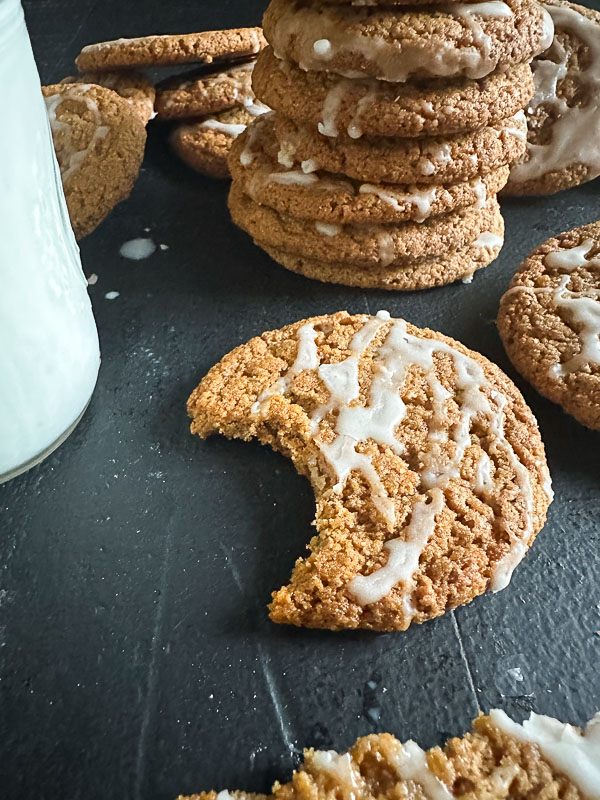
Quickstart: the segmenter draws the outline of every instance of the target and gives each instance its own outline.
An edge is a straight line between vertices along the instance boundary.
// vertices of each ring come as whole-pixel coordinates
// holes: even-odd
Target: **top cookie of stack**
[[[234,180],[229,203],[234,220],[285,267],[317,279],[369,287],[414,289],[466,279],[497,256],[503,240],[503,224],[495,195],[507,180],[509,165],[524,155],[526,127],[523,110],[534,93],[529,61],[552,43],[551,17],[533,0],[497,0],[429,6],[425,0],[407,7],[394,0],[385,3],[306,0],[271,0],[262,25],[269,45],[258,57],[253,78],[255,94],[276,112],[254,123],[231,150],[230,167]]]

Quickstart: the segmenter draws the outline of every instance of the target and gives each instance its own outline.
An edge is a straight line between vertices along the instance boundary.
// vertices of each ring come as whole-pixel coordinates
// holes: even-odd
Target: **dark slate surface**
[[[303,745],[346,747],[359,734],[387,730],[430,746],[466,729],[479,708],[501,707],[520,720],[532,709],[581,724],[600,707],[600,593],[598,587],[600,436],[583,429],[517,379],[541,423],[557,494],[547,525],[508,589],[404,634],[331,633],[286,629],[269,623],[265,608],[271,590],[282,584],[309,537],[313,507],[309,486],[284,459],[257,445],[193,439],[188,432],[184,401],[203,373],[227,351],[256,334],[306,316],[341,309],[360,312],[382,309],[454,336],[498,362],[513,376],[493,323],[500,296],[521,259],[548,236],[599,217],[598,182],[548,199],[504,202],[508,240],[499,260],[467,286],[461,284],[420,294],[393,295],[323,286],[289,274],[275,265],[230,224],[225,204],[227,186],[201,179],[177,163],[166,148],[163,131],[151,129],[145,166],[131,198],[81,245],[85,271],[100,276],[91,293],[102,343],[103,363],[97,389],[86,416],[70,440],[44,464],[0,489],[0,798],[168,800],[180,792],[227,786],[265,791],[275,777],[287,777]],[[43,81],[57,80],[72,70],[72,59],[83,43],[116,37],[258,23],[262,2],[245,2],[28,0],[26,10]],[[170,247],[137,264],[119,257],[119,247],[148,228],[153,239]],[[507,671],[520,666],[525,679],[516,685]]]

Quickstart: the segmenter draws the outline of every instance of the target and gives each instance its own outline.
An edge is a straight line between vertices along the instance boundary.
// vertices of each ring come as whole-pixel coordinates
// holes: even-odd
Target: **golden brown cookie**
[[[391,734],[373,734],[361,738],[345,753],[304,749],[304,759],[288,783],[274,785],[270,800],[352,800],[357,797],[367,800],[394,798],[408,800],[522,800],[563,798],[567,800],[590,800],[597,797],[600,784],[600,714],[596,714],[583,729],[534,713],[522,724],[515,723],[504,711],[495,709],[487,716],[480,715],[474,722],[470,733],[450,739],[444,747],[434,747],[426,752],[413,740],[402,743]],[[219,793],[206,792],[177,800],[244,800],[253,796],[225,790]]]
[[[198,74],[187,74],[173,77],[157,85],[156,107],[157,117],[164,120],[173,119],[185,119],[212,114],[240,105],[244,105],[254,101],[254,94],[252,90],[252,73],[255,62],[249,62],[226,68],[218,72],[207,74],[203,71]]]
[[[485,591],[503,589],[544,522],[551,492],[543,445],[535,419],[514,384],[492,362],[441,334],[417,328],[382,311],[375,317],[340,312],[298,322],[255,338],[228,354],[207,374],[188,400],[193,432],[203,437],[216,433],[246,440],[256,438],[291,458],[297,470],[310,479],[316,498],[316,535],[311,539],[307,556],[297,561],[289,584],[274,593],[269,615],[275,622],[332,629],[357,628],[403,630],[466,603]]]
[[[73,228],[78,240],[91,233],[117,204],[128,197],[136,179],[143,159],[146,136],[145,126],[129,102],[110,89],[96,85],[74,84],[55,84],[43,88],[57,158],[60,168],[66,200]]]
[[[391,83],[367,78],[350,80],[328,72],[303,71],[290,62],[283,62],[276,58],[271,47],[267,47],[258,57],[253,78],[256,93],[268,105],[285,116],[309,124],[329,136],[344,134],[357,138],[363,135],[404,136],[445,135],[480,128],[517,113],[525,107],[533,95],[533,79],[528,64],[518,65],[507,71],[497,70],[481,80],[460,79],[431,81],[415,80],[405,84]]]
[[[567,232],[542,244],[525,261],[517,272],[501,302],[498,320],[498,328],[508,355],[517,369],[540,393],[559,404],[582,424],[600,430],[600,221]]]
[[[265,114],[269,109],[256,102],[250,105],[233,108],[196,122],[177,124],[170,135],[170,143],[174,151],[188,166],[205,175],[216,178],[230,178],[227,160],[230,149],[234,141],[259,114]]]
[[[198,62],[209,64],[220,61],[247,58],[257,54],[266,45],[261,28],[256,27],[173,35],[154,35],[135,38],[125,38],[93,44],[84,47],[76,59],[76,63],[80,71],[96,70],[112,70],[116,68],[127,68],[143,66],[168,66]]]
[[[243,191],[259,204],[268,206],[284,214],[327,223],[403,222],[409,220],[420,221],[474,205],[481,206],[505,185],[509,172],[508,166],[501,167],[483,176],[459,183],[446,185],[419,185],[407,186],[384,184],[371,184],[321,171],[305,172],[300,168],[290,169],[277,162],[278,147],[274,141],[272,116],[267,116],[253,123],[251,157],[247,152],[248,132],[241,134],[232,145],[229,160],[230,172]]]
[[[549,194],[592,180],[600,175],[600,11],[560,0],[547,0],[545,7],[554,20],[555,36],[551,48],[532,62],[536,92],[527,110],[528,128],[528,146],[524,162],[514,165],[505,195],[534,195]]]
[[[294,217],[255,203],[234,181],[229,196],[229,206],[233,221],[256,241],[273,248],[312,260],[330,263],[343,263],[353,267],[387,267],[404,265],[417,259],[432,257],[466,247],[476,240],[483,232],[495,229],[501,224],[500,208],[494,196],[481,207],[473,207],[420,222],[407,222],[396,224],[332,224]]]
[[[511,163],[524,155],[526,144],[526,124],[524,113],[516,115],[475,131],[452,136],[396,139],[384,137],[364,137],[356,140],[341,136],[334,139],[320,134],[310,127],[290,120],[278,114],[274,118],[274,129],[279,145],[278,161],[285,166],[310,162],[315,169],[342,174],[364,182],[409,184],[448,184],[471,179]]]
[[[462,77],[481,79],[496,69],[526,62],[546,49],[552,39],[547,16],[534,0],[496,0],[484,3],[454,3],[447,7],[426,8],[391,8],[375,6],[328,5],[316,0],[272,0],[263,19],[264,34],[278,57],[295,63],[305,70],[334,72],[352,78],[367,76],[393,82],[403,82],[412,77]]]
[[[112,90],[129,102],[145,126],[154,115],[155,87],[144,74],[133,70],[126,70],[118,72],[89,72],[75,76],[69,76],[61,80],[60,84],[96,84]]]

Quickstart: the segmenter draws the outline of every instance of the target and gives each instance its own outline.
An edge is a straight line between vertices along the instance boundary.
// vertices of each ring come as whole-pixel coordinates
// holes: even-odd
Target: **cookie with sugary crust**
[[[422,258],[432,257],[465,247],[477,239],[483,232],[497,228],[501,223],[500,208],[495,197],[488,200],[482,208],[472,208],[451,213],[422,222],[406,222],[398,224],[331,224],[296,218],[257,204],[234,182],[229,195],[229,207],[233,221],[254,239],[264,245],[311,260],[346,264],[353,267],[400,266]]]
[[[134,70],[125,70],[112,72],[88,72],[75,76],[69,76],[61,80],[60,84],[95,84],[111,89],[126,100],[140,117],[143,123],[147,124],[154,115],[155,88],[151,81],[142,73]]]
[[[552,47],[532,62],[536,93],[527,109],[528,129],[528,142],[527,153],[522,163],[514,164],[505,195],[541,195],[550,194],[592,180],[600,175],[600,11],[560,0],[546,0],[544,5],[554,20],[555,34]]]
[[[188,73],[170,78],[157,85],[156,110],[158,119],[164,120],[177,119],[185,119],[212,114],[240,105],[244,105],[254,101],[254,94],[252,90],[252,73],[255,62],[248,62],[225,68],[217,72],[207,74],[204,70],[196,74]]]
[[[67,204],[75,236],[80,239],[92,232],[108,214],[115,205],[128,197],[136,180],[143,159],[146,137],[144,124],[129,102],[110,89],[96,85],[76,84],[57,84],[42,87]]]
[[[187,401],[193,432],[203,437],[218,433],[245,440],[256,438],[291,458],[298,472],[309,477],[316,496],[316,534],[310,541],[308,554],[296,562],[289,584],[274,593],[269,613],[274,622],[337,630],[347,628],[403,630],[466,603],[487,590],[502,590],[544,522],[551,492],[543,445],[535,419],[515,386],[497,366],[442,334],[417,328],[382,311],[375,317],[340,312],[306,320],[263,334],[229,353],[206,375]]]
[[[552,32],[547,13],[533,0],[495,0],[491,3],[456,4],[430,9],[370,6],[328,5],[316,0],[271,0],[263,20],[264,34],[278,57],[295,63],[305,70],[333,72],[350,78],[369,77],[395,82],[403,82],[414,77],[428,78],[453,77],[482,78],[496,70],[527,62],[549,46]]]
[[[207,64],[221,61],[248,58],[257,54],[266,44],[261,27],[250,27],[182,34],[155,35],[133,38],[125,38],[86,45],[75,60],[80,71],[97,70],[111,70],[118,68],[171,66],[199,62]]]
[[[252,124],[252,146],[248,149],[248,130],[237,138],[230,149],[229,166],[232,176],[246,194],[259,204],[268,206],[284,214],[331,224],[360,223],[395,223],[409,221],[420,221],[475,205],[481,206],[505,185],[510,167],[505,166],[471,180],[449,185],[418,185],[408,186],[368,183],[320,171],[306,172],[299,168],[290,169],[277,162],[277,146],[274,142],[272,116],[266,116]]]
[[[344,754],[329,750],[304,749],[304,759],[287,783],[276,782],[269,800],[351,800],[358,796],[364,800],[380,800],[384,798],[415,800],[528,800],[533,798],[583,800],[597,797],[596,789],[600,782],[600,714],[596,714],[583,729],[534,713],[521,724],[514,722],[503,710],[493,709],[488,716],[480,715],[473,723],[471,732],[452,738],[442,747],[437,746],[425,751],[414,741],[401,742],[389,733],[372,734],[358,739]],[[206,792],[176,800],[237,800],[240,793]]]
[[[413,138],[365,137],[355,140],[348,137],[331,138],[321,135],[313,128],[286,118],[279,114],[274,117],[274,128],[279,147],[278,161],[288,167],[308,161],[317,169],[348,176],[365,182],[409,184],[447,184],[471,179],[511,163],[524,155],[526,144],[526,123],[523,111],[518,114],[478,130],[452,136]]]
[[[453,134],[479,128],[513,115],[525,107],[533,95],[533,80],[530,67],[526,64],[518,65],[507,71],[497,70],[481,80],[460,79],[433,81],[414,80],[409,83],[391,83],[367,78],[350,80],[329,72],[303,71],[292,63],[277,59],[271,47],[266,47],[258,57],[253,77],[255,91],[267,105],[288,117],[309,124],[329,136],[344,134],[357,138],[362,135],[376,135],[406,137]]]
[[[230,177],[227,160],[232,143],[256,117],[258,113],[265,113],[269,110],[255,102],[251,105],[235,107],[199,121],[177,124],[173,129],[170,136],[170,143],[172,148],[182,161],[195,170],[209,177],[226,179]]]
[[[518,371],[543,395],[560,405],[583,425],[600,431],[600,221],[564,233],[542,244],[523,263],[511,281],[510,287],[502,299],[498,317],[498,326],[506,351]]]

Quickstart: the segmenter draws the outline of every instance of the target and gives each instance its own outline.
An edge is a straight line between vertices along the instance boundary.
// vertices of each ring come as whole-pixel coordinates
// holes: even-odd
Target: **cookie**
[[[367,268],[396,266],[422,258],[434,256],[465,247],[474,241],[484,232],[500,225],[501,215],[496,198],[489,199],[482,208],[473,207],[422,222],[408,222],[397,224],[329,224],[294,217],[256,203],[242,191],[238,184],[233,182],[229,197],[229,207],[233,221],[261,244],[312,260],[339,263]]]
[[[162,120],[185,119],[217,113],[237,105],[243,105],[253,102],[255,98],[252,89],[252,73],[255,62],[247,62],[215,73],[207,74],[203,71],[198,74],[181,75],[164,81],[157,86],[156,109],[157,117]]]
[[[117,72],[89,72],[75,76],[69,76],[61,80],[60,84],[96,84],[112,90],[127,101],[135,112],[139,115],[145,126],[154,115],[155,87],[144,74],[132,70]]]
[[[229,160],[230,172],[243,191],[258,204],[268,206],[284,214],[331,224],[360,223],[387,223],[424,220],[473,205],[481,206],[505,185],[509,172],[508,166],[501,167],[481,177],[451,185],[424,185],[404,186],[384,184],[370,184],[320,171],[306,172],[299,168],[290,169],[278,163],[276,157],[278,148],[274,142],[272,117],[267,115],[253,124],[252,157],[241,158],[246,151],[248,132],[243,133],[232,145]]]
[[[110,89],[96,85],[76,84],[55,84],[42,88],[45,100],[68,209],[76,237],[80,239],[92,232],[108,214],[115,205],[128,197],[136,179],[143,159],[146,136],[145,126],[129,102]]]
[[[170,136],[170,144],[175,152],[188,166],[205,175],[216,178],[230,178],[227,158],[233,142],[259,114],[264,114],[270,110],[255,101],[250,105],[233,108],[202,120],[190,123],[181,123],[174,128]]]
[[[285,166],[310,162],[314,169],[337,173],[368,183],[428,184],[449,184],[472,179],[513,162],[524,154],[526,145],[526,122],[523,111],[514,116],[475,131],[446,137],[402,138],[366,137],[356,140],[346,137],[331,138],[322,135],[309,126],[292,121],[278,114],[274,118],[274,128],[279,146],[278,160]]]
[[[252,27],[176,35],[154,35],[135,38],[125,38],[93,44],[84,47],[76,60],[79,71],[98,70],[111,70],[118,68],[171,66],[199,62],[207,64],[220,61],[247,58],[257,54],[266,44],[260,27]]]
[[[518,65],[507,71],[496,71],[481,80],[460,79],[432,81],[414,80],[407,84],[392,83],[365,78],[350,80],[328,72],[305,72],[290,62],[283,62],[276,58],[271,47],[267,47],[258,57],[253,78],[256,93],[269,106],[283,115],[300,122],[304,122],[328,136],[345,134],[357,139],[362,135],[376,135],[406,137],[453,134],[486,126],[522,110],[532,98],[534,90],[531,69],[527,64]]]
[[[528,145],[525,160],[513,167],[505,195],[533,195],[550,194],[592,180],[600,175],[600,11],[558,0],[550,0],[544,4],[554,21],[555,35],[551,48],[533,62],[536,93],[527,110],[528,128]]]
[[[495,709],[487,716],[481,715],[473,722],[472,732],[450,739],[444,747],[434,747],[425,752],[415,741],[401,742],[389,733],[373,734],[361,738],[345,753],[304,749],[304,759],[288,783],[274,784],[270,800],[328,800],[332,798],[374,800],[393,798],[440,800],[531,800],[535,798],[568,798],[572,800],[589,800],[600,797],[600,714],[596,714],[583,730],[549,717],[533,713],[523,724],[515,723],[504,711]],[[177,800],[244,800],[252,795],[226,791],[206,792]]]
[[[290,457],[298,471],[310,479],[316,498],[316,534],[308,546],[309,554],[297,561],[289,584],[274,593],[269,613],[274,622],[328,629],[403,630],[466,603],[487,590],[505,589],[513,572],[544,523],[551,492],[543,445],[534,417],[515,386],[492,362],[439,333],[417,328],[382,311],[375,317],[339,313],[308,319],[259,336],[229,353],[206,375],[187,402],[192,432],[204,437],[217,433],[245,440],[256,438]]]
[[[264,32],[277,57],[296,63],[304,70],[333,72],[351,78],[370,77],[393,82],[403,82],[414,77],[461,77],[480,79],[497,69],[527,62],[550,46],[552,31],[548,16],[534,0],[496,0],[484,3],[454,3],[446,8],[424,9],[400,9],[375,6],[327,5],[315,0],[271,0],[263,20]]]
[[[542,244],[525,261],[517,272],[501,302],[498,318],[498,328],[508,355],[518,371],[543,395],[560,405],[582,424],[600,430],[600,221],[562,234]]]
[[[290,271],[320,282],[338,284],[365,289],[376,289],[392,291],[417,291],[447,285],[459,280],[470,284],[475,272],[487,266],[496,259],[503,245],[504,226],[501,216],[493,229],[482,233],[475,242],[464,248],[445,255],[419,259],[398,265],[384,266],[356,267],[344,262],[327,262],[312,260],[272,247],[260,241],[255,242],[275,261]]]

